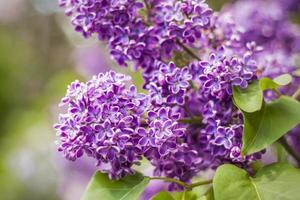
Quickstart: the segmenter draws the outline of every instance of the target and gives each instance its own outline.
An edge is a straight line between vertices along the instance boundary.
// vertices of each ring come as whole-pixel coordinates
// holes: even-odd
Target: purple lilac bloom
[[[85,154],[94,158],[100,171],[108,172],[111,178],[116,179],[120,178],[127,174],[134,173],[131,166],[138,163],[143,155],[150,160],[155,158],[159,160],[168,155],[179,145],[178,140],[184,136],[185,130],[185,126],[178,123],[176,120],[180,118],[180,114],[176,111],[167,106],[159,108],[151,104],[147,95],[137,93],[135,87],[131,85],[128,90],[125,83],[130,80],[127,76],[110,71],[110,72],[96,76],[86,83],[74,82],[68,87],[67,95],[62,99],[61,106],[66,106],[67,110],[65,114],[60,114],[58,123],[54,126],[59,137],[58,146],[59,151],[62,151],[66,158],[73,161]],[[148,111],[148,115],[145,119],[144,112]]]
[[[201,37],[201,32],[207,30],[210,23],[210,18],[213,12],[203,0],[195,0],[178,2],[173,0],[169,1],[164,1],[148,0],[143,3],[135,0],[113,1],[99,0],[81,1],[73,0],[59,0],[60,6],[65,8],[66,14],[72,16],[72,23],[77,31],[81,32],[85,38],[94,35],[98,35],[99,40],[104,40],[110,48],[111,56],[121,65],[127,65],[127,61],[134,61],[136,67],[142,67],[146,73],[152,71],[153,66],[153,62],[160,61],[170,60],[174,51],[182,51],[182,47],[178,43],[186,44],[190,47],[197,47],[197,39]]]
[[[256,79],[256,69],[255,62],[251,58],[251,56],[246,53],[243,58],[235,57],[227,58],[227,57],[223,50],[215,53],[214,52],[209,55],[209,61],[201,61],[198,63],[199,67],[202,72],[199,77],[202,93],[209,96],[219,99],[223,99],[233,94],[231,90],[232,86],[238,86],[241,88],[245,88],[248,86],[248,82],[250,82]]]
[[[133,171],[131,167],[139,162],[142,156],[146,157],[155,168],[153,174],[175,178],[188,182],[195,176],[209,168],[214,169],[224,163],[233,163],[248,170],[250,163],[260,158],[264,151],[241,157],[243,125],[242,115],[232,102],[232,86],[247,88],[249,84],[263,76],[272,78],[284,73],[294,73],[296,69],[294,58],[299,51],[300,32],[297,27],[288,21],[286,9],[280,9],[278,2],[241,0],[222,10],[220,14],[213,13],[204,0],[187,0],[179,1],[147,0],[143,2],[132,0],[116,1],[94,0],[60,0],[60,4],[66,9],[66,13],[71,16],[75,29],[87,37],[94,35],[108,44],[111,54],[122,66],[133,60],[135,68],[142,68],[142,75],[145,81],[144,88],[148,91],[147,95],[137,93],[134,86],[126,87],[127,77],[113,72],[98,75],[86,83],[74,82],[69,86],[68,93],[61,103],[68,106],[67,113],[61,115],[59,122],[55,127],[60,138],[59,148],[69,160],[75,160],[84,153],[97,160],[98,168],[109,173],[111,178],[120,178]],[[298,87],[299,79],[295,78],[289,87],[281,89],[284,94],[291,94]],[[174,58],[179,55],[185,58],[181,63]],[[178,185],[170,185],[170,189],[178,189]],[[272,9],[264,9],[270,5]],[[244,10],[240,8],[247,5]],[[254,23],[249,23],[250,18]]]
[[[193,78],[189,71],[188,67],[180,68],[176,67],[176,65],[172,62],[166,64],[161,62],[157,62],[155,68],[157,69],[148,74],[149,78],[145,76],[145,78],[150,84],[144,86],[148,90],[152,100],[154,102],[157,104],[179,105],[183,105],[185,101],[186,92],[190,87],[189,81]]]
[[[135,101],[131,98],[130,93],[125,87],[125,83],[130,77],[112,72],[104,74],[100,74],[86,83],[81,83],[78,81],[73,82],[68,88],[67,95],[63,99],[61,105],[68,108],[66,113],[60,115],[59,120],[55,127],[59,136],[59,151],[63,152],[66,158],[73,161],[85,154],[96,159],[99,170],[108,172],[111,178],[119,178],[128,173],[133,173],[131,166],[140,160],[142,153],[135,145],[135,141],[139,138],[134,129],[138,126],[142,114],[139,107],[140,102],[147,101],[147,97],[143,95],[136,97]]]

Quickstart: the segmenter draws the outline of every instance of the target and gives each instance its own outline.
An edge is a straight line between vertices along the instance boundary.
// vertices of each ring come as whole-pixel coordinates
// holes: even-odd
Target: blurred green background
[[[59,199],[68,200],[78,199],[86,184],[94,168],[88,163],[73,163],[65,161],[56,151],[55,142],[56,137],[51,125],[56,121],[58,110],[57,105],[60,99],[65,93],[67,84],[76,79],[84,80],[93,74],[107,69],[104,65],[114,65],[107,54],[105,48],[101,48],[99,42],[82,39],[80,35],[74,32],[67,18],[57,6],[57,0],[0,0],[0,137],[0,199],[7,200],[51,200]],[[208,1],[214,9],[219,9],[225,1],[220,0]]]

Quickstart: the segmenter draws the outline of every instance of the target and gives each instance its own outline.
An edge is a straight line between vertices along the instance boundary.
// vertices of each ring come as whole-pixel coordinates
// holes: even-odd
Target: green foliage
[[[273,79],[273,81],[279,85],[280,86],[284,86],[290,84],[292,80],[292,76],[289,74],[283,74]]]
[[[276,89],[282,86],[288,85],[292,80],[292,79],[291,75],[287,74],[283,74],[273,79],[274,80],[265,77],[260,79],[259,81],[260,89],[263,91],[269,89]]]
[[[210,188],[204,196],[202,196],[197,200],[214,200],[214,193],[213,188]]]
[[[251,112],[255,112],[261,109],[263,104],[263,91],[268,89],[275,90],[280,87],[283,86],[287,85],[292,81],[292,77],[288,74],[284,74],[282,75],[277,77],[273,79],[273,80],[266,77],[261,78],[259,81],[254,82],[247,87],[246,89],[242,89],[238,87],[233,87],[233,99],[235,104],[243,111],[251,113]]]
[[[273,164],[265,167],[258,171],[254,177],[250,177],[247,172],[233,165],[225,164],[218,168],[213,181],[214,192],[214,196],[216,200],[247,200],[245,199],[254,200],[291,200],[300,199],[300,195],[298,187],[300,183],[300,171],[286,164]]]
[[[231,164],[225,164],[219,167],[217,170],[213,180],[213,186],[202,196],[195,190],[185,190],[182,192],[172,192],[162,191],[155,195],[151,200],[236,200],[286,200],[300,199],[300,194],[298,191],[298,186],[300,183],[300,171],[297,169],[285,163],[276,163],[260,168],[253,178],[246,171]],[[107,175],[97,172],[94,176],[89,184],[87,189],[82,198],[82,200],[94,200],[98,199],[113,200],[138,200],[150,180],[150,177],[144,177],[138,173],[132,176],[128,176],[118,181],[112,181],[108,179]]]
[[[233,98],[236,105],[242,110],[246,112],[254,112],[260,110],[262,106],[263,98],[263,93],[258,82],[254,82],[254,83],[249,85],[246,89],[241,89],[238,87],[233,87]]]
[[[198,194],[194,191],[190,191],[184,190],[186,191],[180,192],[175,193],[175,200],[197,200],[198,198]]]
[[[151,199],[153,200],[175,200],[171,194],[169,192],[165,191],[162,191],[160,192]]]
[[[242,154],[246,155],[260,151],[270,145],[281,137],[298,124],[300,123],[300,103],[289,97],[283,96],[271,103],[265,103],[263,100],[263,91],[268,89],[275,90],[282,86],[289,84],[292,79],[290,75],[286,74],[279,76],[272,80],[266,77],[252,83],[245,89],[241,89],[238,87],[233,87],[233,100],[236,106],[243,112],[244,122],[243,145]]]
[[[182,192],[173,192],[171,193],[166,191],[162,191],[152,198],[152,200],[200,200],[213,200],[205,197],[207,196],[200,197],[197,190],[193,191],[195,190],[189,191],[186,190]],[[206,195],[209,196],[209,194]]]
[[[93,177],[88,186],[87,189],[83,195],[82,200],[96,200],[100,199],[111,200],[138,200],[140,195],[144,190],[150,180],[149,178],[145,177],[138,173],[134,175],[128,176],[120,180],[116,181],[111,181],[106,174],[104,174],[97,172]]]
[[[254,153],[259,151],[265,148],[270,145],[281,137],[298,124],[300,123],[300,103],[292,98],[285,96],[281,96],[279,99],[269,104],[265,103],[261,110],[253,113],[249,113],[243,112],[244,120],[243,146],[242,151],[243,155]]]

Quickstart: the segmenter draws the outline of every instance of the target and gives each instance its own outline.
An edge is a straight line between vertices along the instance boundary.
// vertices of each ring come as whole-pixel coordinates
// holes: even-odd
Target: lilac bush
[[[271,103],[281,99],[281,95],[293,95],[296,100],[298,96],[299,78],[294,73],[298,70],[294,61],[300,49],[300,29],[288,20],[289,7],[281,8],[281,1],[238,1],[225,7],[220,13],[214,12],[204,0],[185,0],[181,1],[149,0],[142,1],[128,0],[117,1],[97,0],[59,0],[67,15],[71,16],[71,21],[77,31],[87,38],[94,36],[106,43],[113,59],[121,66],[133,66],[134,70],[139,70],[144,80],[145,94],[138,93],[136,87],[130,84],[130,77],[112,71],[94,76],[91,80],[85,83],[74,81],[68,88],[67,95],[62,100],[61,106],[67,107],[65,113],[61,114],[55,128],[59,136],[58,145],[66,158],[73,161],[85,154],[95,159],[99,171],[108,173],[111,179],[120,179],[135,173],[133,166],[140,164],[142,158],[146,158],[154,168],[153,173],[157,178],[171,181],[170,190],[193,189],[192,179],[210,169],[214,170],[225,164],[232,164],[254,174],[253,163],[260,160],[265,151],[267,144],[250,153],[244,153],[246,141],[253,135],[246,133],[255,129],[256,124],[247,125],[252,122],[247,115],[264,115],[266,112],[258,113],[268,106],[262,96],[259,103],[254,101],[251,95],[264,92],[265,100]],[[246,104],[261,104],[254,112],[245,110],[236,99],[239,91],[244,95],[249,95],[249,100]],[[274,78],[287,73],[294,79],[287,86],[279,88]],[[260,84],[264,77],[269,77],[268,88],[252,92],[253,85]],[[273,141],[264,142],[271,144],[284,135],[285,131]],[[294,127],[294,123],[288,126],[288,131]],[[251,144],[255,143],[255,136]],[[268,5],[271,9],[265,10]]]

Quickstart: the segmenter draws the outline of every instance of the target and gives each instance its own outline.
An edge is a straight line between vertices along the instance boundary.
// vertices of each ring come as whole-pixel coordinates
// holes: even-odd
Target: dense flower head
[[[176,65],[172,62],[166,64],[161,62],[157,62],[154,70],[145,77],[146,81],[145,87],[149,92],[152,102],[159,105],[164,104],[172,105],[175,104],[179,105],[183,105],[185,101],[186,92],[190,87],[189,81],[193,78],[189,71],[188,67],[180,68],[176,67]]]
[[[202,72],[199,76],[199,80],[201,85],[201,89],[204,94],[219,99],[223,99],[233,94],[231,90],[232,86],[238,86],[243,89],[244,89],[248,86],[248,82],[255,80],[256,76],[255,75],[257,67],[255,61],[251,58],[251,54],[246,53],[242,58],[236,57],[227,58],[227,57],[223,51],[217,51],[219,52],[214,52],[209,55],[209,61],[201,61],[198,63],[199,67]]]
[[[191,127],[186,135],[192,136],[188,138],[189,144],[195,146],[199,154],[203,159],[201,166],[202,170],[208,168],[215,168],[222,163],[233,163],[246,168],[249,163],[260,158],[263,152],[244,157],[240,155],[242,144],[243,120],[241,114],[234,105],[232,101],[232,87],[234,86],[242,88],[246,88],[249,84],[257,79],[256,73],[257,69],[256,63],[253,59],[255,52],[248,50],[242,56],[235,55],[231,55],[227,48],[222,47],[216,51],[211,52],[208,56],[207,60],[198,61],[191,63],[189,67],[190,73],[194,75],[193,80],[197,90],[192,90],[188,99],[187,105],[194,115],[201,117],[203,124],[199,127]]]
[[[85,153],[97,160],[97,165],[101,171],[107,171],[111,178],[119,178],[129,173],[133,173],[131,168],[133,164],[138,164],[143,155],[150,159],[157,159],[159,160],[168,155],[179,145],[178,140],[184,136],[185,126],[178,123],[177,121],[180,117],[180,113],[167,106],[160,107],[153,106],[148,95],[137,93],[136,88],[132,85],[127,88],[126,83],[131,79],[127,76],[110,71],[104,74],[101,73],[85,83],[81,83],[78,81],[72,82],[68,88],[67,95],[62,99],[61,106],[67,106],[67,112],[60,115],[59,122],[55,125],[59,138],[58,144],[59,150],[63,152],[66,158],[74,161]]]
[[[130,167],[141,159],[141,152],[135,145],[135,140],[138,140],[138,135],[135,131],[139,124],[144,111],[140,105],[147,104],[147,96],[137,93],[133,85],[127,90],[124,84],[130,77],[112,72],[104,74],[100,74],[86,83],[74,82],[68,87],[68,91],[66,96],[62,101],[61,105],[67,105],[67,112],[60,115],[58,124],[55,127],[60,137],[59,146],[59,150],[63,152],[66,157],[71,160],[75,160],[83,155],[84,153],[97,159],[99,168],[104,171],[107,170],[105,165],[110,165],[108,169],[111,177],[116,178],[124,176],[124,173],[132,173]]]
[[[166,60],[170,60],[175,51],[182,51],[182,44],[186,44],[189,46],[199,48],[205,44],[200,41],[202,32],[209,28],[212,11],[204,1],[195,0],[178,2],[173,0],[171,1],[156,1],[154,0],[142,2],[134,0],[115,1],[97,0],[59,0],[60,6],[65,8],[66,14],[72,16],[72,23],[77,31],[81,32],[86,37],[96,34],[100,40],[104,40],[109,46],[112,57],[121,65],[127,65],[127,61],[133,61],[137,67],[141,67],[147,72],[151,71],[153,67],[152,63],[158,61],[164,62]]]
[[[120,65],[125,65],[132,61],[136,68],[141,68],[146,94],[140,94],[134,86],[129,86],[129,77],[111,71],[94,77],[86,83],[74,82],[69,86],[67,94],[60,104],[67,107],[66,113],[60,115],[59,122],[55,125],[59,138],[59,148],[69,160],[75,160],[85,153],[96,160],[99,170],[108,172],[111,178],[117,179],[134,172],[131,167],[145,157],[155,167],[154,174],[178,179],[187,182],[206,169],[215,169],[221,164],[232,163],[249,170],[250,163],[262,157],[263,151],[247,156],[241,156],[243,127],[243,118],[241,113],[232,101],[232,87],[246,88],[260,77],[268,77],[273,78],[284,73],[294,73],[297,69],[295,65],[295,55],[300,52],[300,32],[287,18],[288,8],[280,10],[279,1],[238,1],[222,10],[219,14],[212,11],[204,0],[146,0],[142,2],[134,0],[111,1],[103,0],[59,0],[61,6],[65,8],[67,14],[72,16],[72,22],[76,29],[86,37],[96,35],[108,44],[111,54]],[[282,89],[283,94],[292,94],[299,85],[300,78],[294,77],[292,84]],[[169,189],[178,189],[176,185],[171,185]],[[272,99],[266,92],[265,99]],[[273,9],[265,9],[267,4]],[[249,23],[250,18],[254,23]]]

